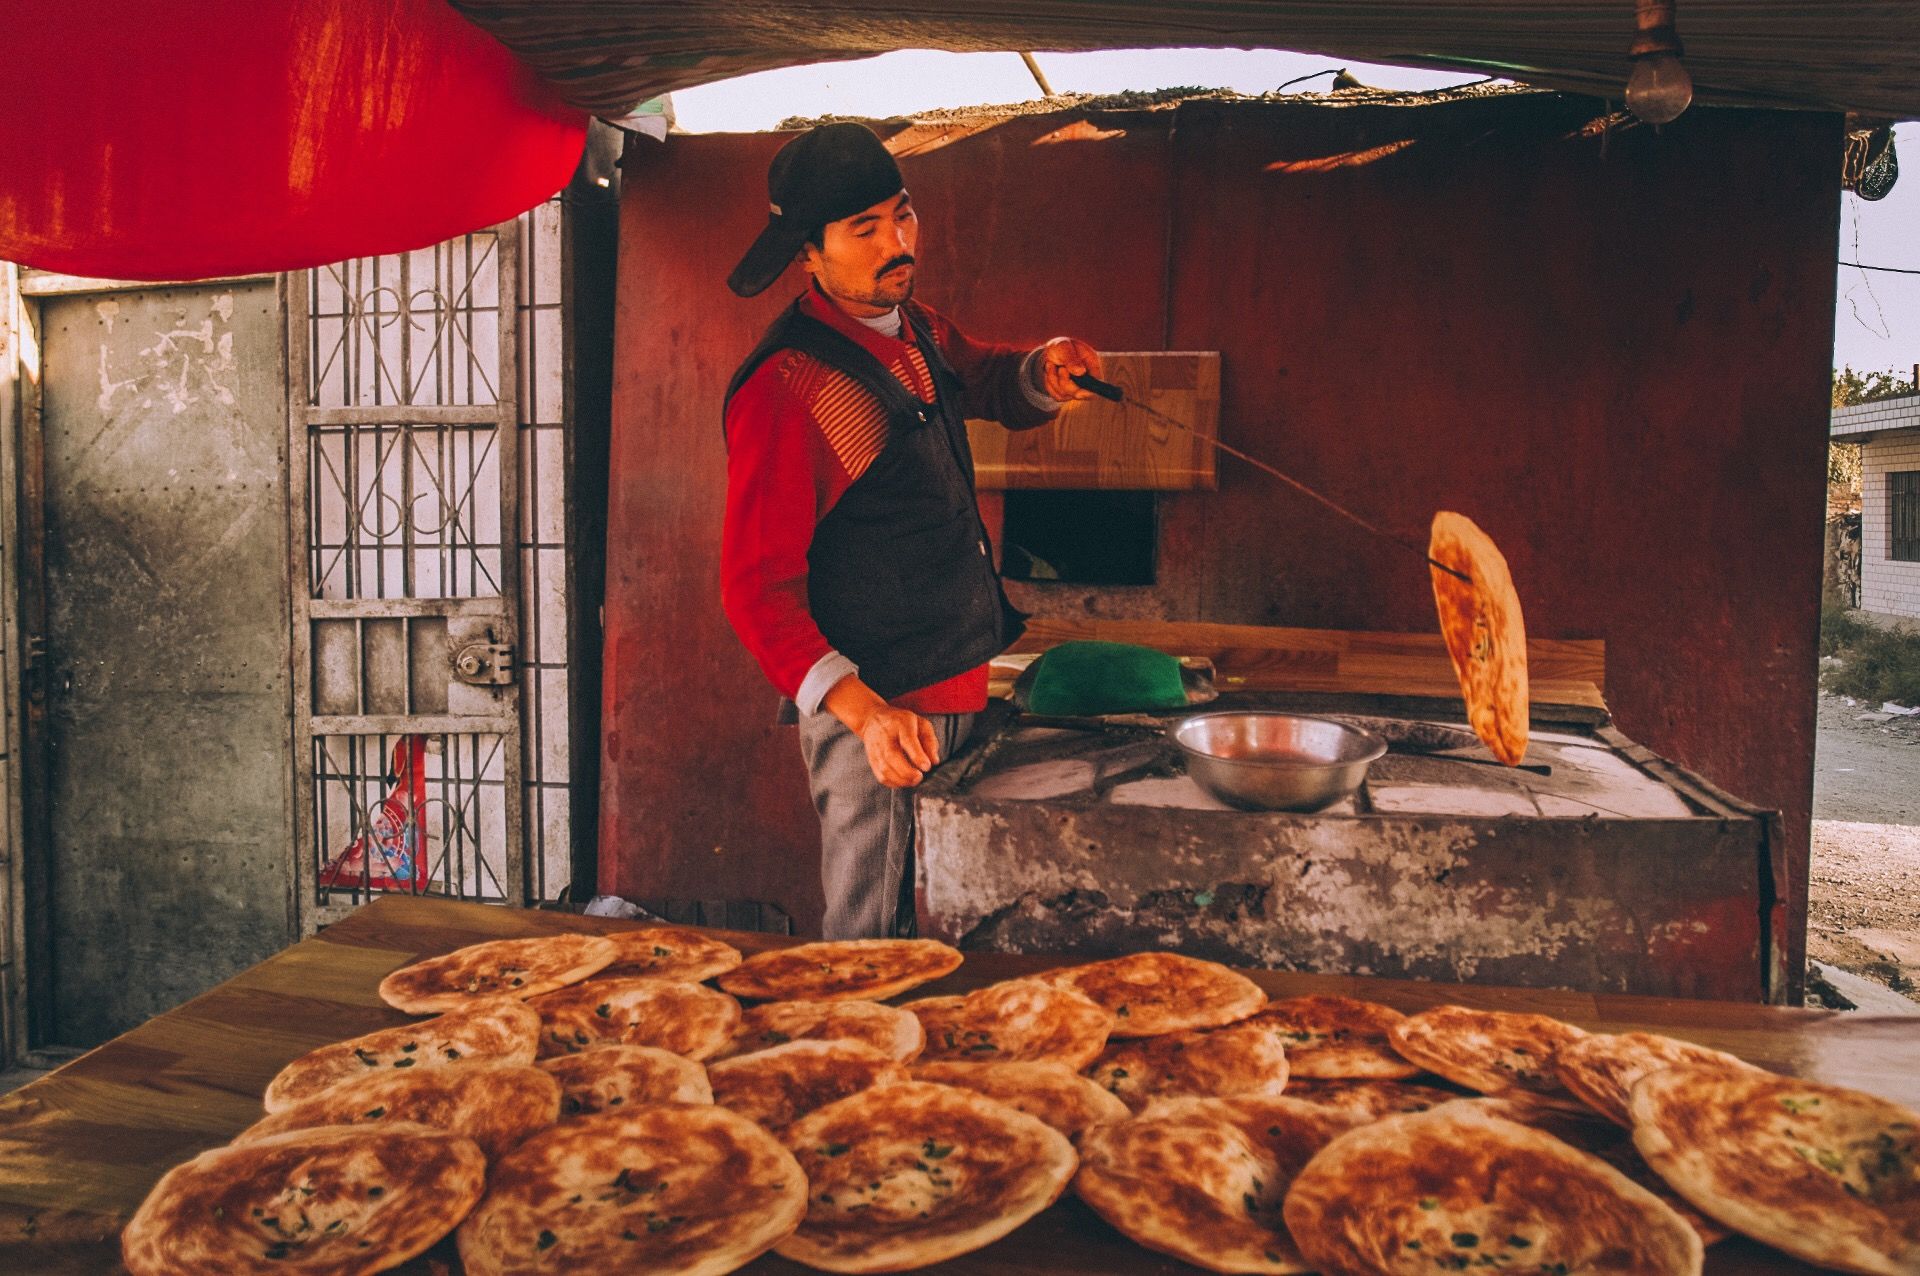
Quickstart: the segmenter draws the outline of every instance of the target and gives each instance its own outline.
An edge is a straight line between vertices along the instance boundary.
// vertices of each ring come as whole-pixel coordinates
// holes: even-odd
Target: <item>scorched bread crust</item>
[[[1712,1065],[1670,1067],[1645,1076],[1633,1089],[1629,1105],[1634,1142],[1649,1164],[1683,1197],[1721,1223],[1821,1267],[1852,1272],[1907,1276],[1920,1272],[1920,1114],[1862,1092],[1751,1070]]]
[[[436,1017],[320,1047],[289,1063],[268,1085],[264,1098],[265,1111],[272,1113],[341,1082],[393,1071],[438,1068],[466,1062],[486,1061],[525,1065],[533,1062],[539,1041],[540,1016],[514,998],[491,998]]]
[[[562,1095],[557,1081],[538,1069],[519,1065],[467,1063],[460,1066],[400,1071],[387,1070],[340,1084],[299,1101],[255,1123],[233,1139],[237,1146],[302,1128],[408,1122],[472,1138],[492,1160],[558,1119]]]
[[[1114,1016],[1112,1038],[1143,1037],[1228,1024],[1249,1017],[1266,1005],[1266,994],[1251,980],[1224,965],[1169,953],[1149,952],[1041,972],[1035,979],[1081,993]]]
[[[1156,1097],[1184,1095],[1223,1098],[1279,1095],[1287,1084],[1289,1063],[1279,1029],[1254,1023],[1240,1023],[1221,1028],[1114,1042],[1085,1070],[1088,1076],[1136,1112]]]
[[[1556,1051],[1587,1036],[1584,1031],[1555,1019],[1535,1014],[1475,1010],[1452,1005],[1435,1007],[1412,1016],[1389,1029],[1389,1039],[1399,1054],[1456,1084],[1490,1094],[1521,1090],[1574,1105],[1580,1104],[1563,1088],[1550,1062]]]
[[[713,1105],[660,1104],[569,1121],[534,1137],[490,1168],[486,1196],[459,1228],[458,1249],[468,1276],[521,1276],[534,1273],[671,1272],[679,1276],[719,1276],[751,1261],[793,1230],[807,1207],[806,1182],[793,1158],[773,1137],[747,1119]]]
[[[603,937],[581,934],[558,935],[484,942],[406,966],[389,974],[379,986],[379,996],[389,1004],[410,1014],[430,1014],[456,1009],[476,997],[503,995],[524,999],[578,982],[609,966],[618,954],[617,946]]]
[[[171,1170],[160,1179],[122,1234],[122,1257],[131,1276],[264,1276],[356,1276],[386,1270],[426,1250],[452,1229],[480,1198],[487,1176],[485,1155],[470,1139],[425,1127],[395,1123],[372,1127],[329,1127],[295,1131],[245,1145],[213,1149]]]
[[[908,1079],[904,1066],[886,1055],[859,1043],[831,1041],[798,1041],[712,1064],[707,1068],[715,1102],[748,1118],[776,1133],[807,1113],[870,1087],[897,1083]]]
[[[735,996],[766,1000],[883,1000],[950,973],[962,964],[963,954],[945,944],[924,939],[869,939],[810,943],[756,954],[717,980],[720,987]]]
[[[1535,1129],[1451,1104],[1428,1112],[1388,1118],[1358,1127],[1329,1144],[1295,1179],[1284,1203],[1284,1221],[1308,1266],[1328,1276],[1414,1275],[1450,1270],[1554,1271],[1604,1276],[1695,1276],[1702,1271],[1703,1249],[1699,1237],[1676,1213],[1608,1164]]]
[[[1530,699],[1525,628],[1521,608],[1506,561],[1494,543],[1470,518],[1443,510],[1432,521],[1428,557],[1470,578],[1465,582],[1433,565],[1429,568],[1441,631],[1457,674],[1469,720],[1476,734],[1503,763],[1517,766],[1524,757],[1528,741]]]
[[[1633,1086],[1641,1077],[1662,1068],[1683,1064],[1744,1069],[1750,1066],[1735,1056],[1689,1042],[1654,1034],[1637,1032],[1622,1034],[1593,1034],[1559,1047],[1552,1059],[1553,1069],[1563,1087],[1583,1102],[1623,1127],[1632,1125],[1626,1106]]]
[[[1056,1200],[1071,1178],[1078,1160],[1069,1139],[1036,1118],[968,1090],[913,1081],[867,1090],[816,1111],[789,1127],[784,1137],[810,1183],[807,1214],[799,1230],[776,1248],[782,1256],[825,1271],[862,1273],[902,1271],[970,1253],[1009,1233]]]
[[[973,1090],[1037,1118],[1076,1141],[1092,1125],[1126,1118],[1130,1111],[1124,1103],[1088,1078],[1054,1062],[993,1062],[977,1063],[936,1061],[915,1065],[911,1071],[913,1079]]]
[[[712,978],[738,966],[742,960],[742,954],[729,944],[683,927],[654,926],[609,934],[605,937],[616,945],[617,955],[613,963],[599,972],[600,978],[646,977],[669,978],[698,982]]]
[[[740,1021],[740,1007],[731,997],[699,984],[667,979],[629,978],[612,980],[595,980],[541,996],[528,1003],[541,1020],[539,1057],[546,1058],[612,1043],[652,1046],[695,1060],[708,1059],[730,1040]]]
[[[1394,1050],[1387,1039],[1388,1030],[1407,1016],[1381,1004],[1337,996],[1315,995],[1269,1002],[1250,1022],[1276,1027],[1283,1033],[1291,1076],[1302,1078],[1350,1078],[1405,1079],[1418,1075],[1421,1069]]]
[[[1082,1166],[1075,1180],[1076,1193],[1119,1231],[1144,1246],[1213,1271],[1235,1273],[1295,1273],[1308,1271],[1281,1221],[1281,1204],[1290,1182],[1318,1151],[1354,1124],[1350,1117],[1278,1097],[1240,1100],[1191,1098],[1157,1100],[1135,1118],[1091,1129],[1081,1141]]]
[[[1460,1093],[1417,1082],[1385,1080],[1297,1078],[1290,1076],[1285,1091],[1288,1098],[1352,1114],[1356,1119],[1373,1120],[1387,1116],[1423,1111],[1463,1097]]]
[[[1093,1060],[1104,1046],[1116,1020],[1110,1013],[1079,992],[1032,979],[1003,981],[962,996],[923,999],[907,1003],[903,1008],[915,1015],[925,1032],[925,1059],[976,1062],[1054,1062],[1077,1070]]]
[[[709,1062],[743,1055],[800,1040],[848,1041],[868,1046],[903,1062],[919,1056],[926,1041],[919,1019],[904,1009],[867,1001],[776,1001],[745,1008],[731,1041]]]
[[[713,1097],[706,1071],[699,1063],[661,1049],[625,1044],[602,1044],[576,1054],[562,1055],[540,1060],[535,1065],[553,1077],[561,1088],[560,1119],[564,1120],[651,1103],[711,1103]]]

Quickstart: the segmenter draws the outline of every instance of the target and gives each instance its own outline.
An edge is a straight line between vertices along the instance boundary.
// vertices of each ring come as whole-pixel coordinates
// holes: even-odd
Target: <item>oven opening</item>
[[[1156,493],[1149,491],[1055,490],[1012,489],[1004,493],[1003,569],[1008,579],[1030,582],[1114,586],[1155,584],[1157,529]]]

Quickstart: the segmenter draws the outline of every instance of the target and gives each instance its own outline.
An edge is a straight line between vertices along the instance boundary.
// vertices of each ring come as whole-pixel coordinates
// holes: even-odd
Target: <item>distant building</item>
[[[1833,441],[1861,444],[1862,496],[1860,610],[1890,617],[1920,620],[1920,393],[1833,409],[1831,431]]]

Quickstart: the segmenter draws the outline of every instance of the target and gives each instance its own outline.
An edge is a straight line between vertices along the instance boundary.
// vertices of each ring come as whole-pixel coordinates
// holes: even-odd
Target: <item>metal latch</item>
[[[452,652],[452,665],[454,677],[461,682],[474,685],[506,685],[512,682],[513,649],[510,644],[487,642],[472,642],[457,648]]]

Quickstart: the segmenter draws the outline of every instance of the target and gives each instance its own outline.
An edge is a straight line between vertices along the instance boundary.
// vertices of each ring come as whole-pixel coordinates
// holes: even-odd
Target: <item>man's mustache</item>
[[[876,279],[882,277],[899,266],[915,264],[915,258],[909,254],[903,254],[887,262],[876,274]]]

